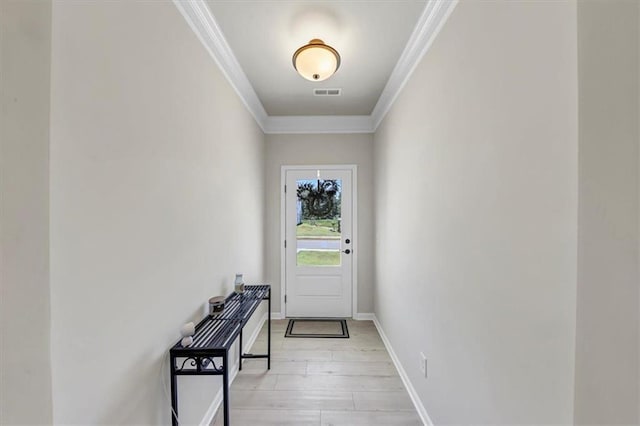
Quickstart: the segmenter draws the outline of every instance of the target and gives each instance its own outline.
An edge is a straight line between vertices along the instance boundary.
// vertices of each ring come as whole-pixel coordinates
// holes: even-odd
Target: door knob
[[[352,253],[351,252],[351,250],[349,249],[347,249],[343,251],[343,253],[348,254]]]

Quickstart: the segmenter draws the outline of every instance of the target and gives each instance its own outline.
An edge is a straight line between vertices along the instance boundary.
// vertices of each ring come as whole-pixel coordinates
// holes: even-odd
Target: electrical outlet
[[[420,369],[426,379],[427,376],[427,359],[424,353],[422,352],[420,352]]]

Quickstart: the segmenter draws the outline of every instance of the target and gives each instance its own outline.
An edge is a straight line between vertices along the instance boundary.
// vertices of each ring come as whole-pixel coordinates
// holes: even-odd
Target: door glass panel
[[[296,188],[297,192],[297,221],[296,234],[297,266],[315,266],[319,267],[334,266],[341,266],[341,207],[342,183],[340,179],[332,180],[297,180]]]

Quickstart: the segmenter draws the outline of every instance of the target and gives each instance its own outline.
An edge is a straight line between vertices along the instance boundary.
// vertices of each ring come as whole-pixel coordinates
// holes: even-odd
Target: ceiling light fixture
[[[312,81],[322,81],[328,79],[336,72],[340,65],[341,59],[339,54],[333,47],[326,45],[321,39],[312,39],[308,44],[297,49],[293,56],[293,65],[300,75],[306,79]]]

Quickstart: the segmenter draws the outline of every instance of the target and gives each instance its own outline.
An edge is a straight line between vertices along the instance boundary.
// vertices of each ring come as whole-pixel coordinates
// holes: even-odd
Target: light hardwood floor
[[[231,426],[278,425],[423,425],[413,405],[375,327],[371,321],[348,321],[350,339],[296,338],[284,338],[287,320],[273,320],[272,325],[272,354],[271,371],[266,371],[266,360],[245,360],[241,371],[235,379],[231,388]],[[266,353],[267,329],[265,324],[250,352]],[[222,425],[222,414],[220,409],[212,424],[216,426]]]

